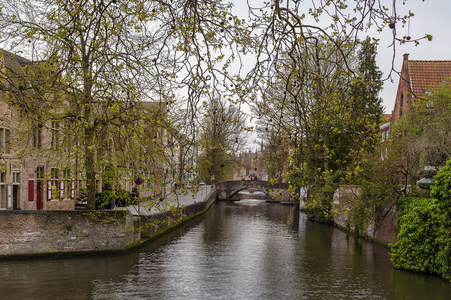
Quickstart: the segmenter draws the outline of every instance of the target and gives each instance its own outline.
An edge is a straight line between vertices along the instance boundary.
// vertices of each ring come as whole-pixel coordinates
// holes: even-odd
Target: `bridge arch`
[[[248,190],[251,189],[257,191],[263,192],[266,195],[272,198],[272,196],[270,192],[267,189],[259,187],[254,187],[250,188],[248,187],[244,187],[240,189],[238,189],[228,197],[231,198],[235,196],[240,192],[244,190]]]
[[[217,199],[222,200],[230,199],[239,192],[245,189],[253,189],[261,191],[272,198],[274,201],[278,201],[285,202],[290,201],[291,195],[288,189],[290,184],[286,183],[271,183],[267,181],[255,180],[240,180],[238,181],[227,181],[216,183],[215,186],[217,194]],[[276,198],[272,195],[278,195]]]

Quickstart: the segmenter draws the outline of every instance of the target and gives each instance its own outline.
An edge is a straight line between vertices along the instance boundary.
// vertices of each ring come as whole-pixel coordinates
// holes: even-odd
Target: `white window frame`
[[[10,154],[9,140],[10,138],[10,129],[5,127],[0,127],[0,151],[3,150],[4,150],[3,154]]]
[[[7,202],[6,204],[7,198],[7,193],[6,176],[6,172],[0,172],[0,207],[3,207],[3,201],[5,201],[5,207],[7,207]],[[4,194],[3,192],[4,190]]]
[[[13,171],[13,184],[16,185],[20,184],[20,171]]]

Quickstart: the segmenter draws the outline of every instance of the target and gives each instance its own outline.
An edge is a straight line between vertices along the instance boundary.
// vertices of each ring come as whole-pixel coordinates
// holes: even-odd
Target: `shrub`
[[[79,190],[79,198],[78,196],[77,201],[87,201],[87,191],[86,187],[80,187]]]
[[[116,191],[116,205],[122,207],[129,205],[129,203],[130,193],[127,191],[123,189],[120,189]]]
[[[440,208],[436,199],[428,198],[417,198],[408,197],[400,199],[399,208],[399,218],[400,232],[398,236],[398,242],[392,247],[391,260],[395,267],[418,272],[442,273],[443,265],[444,251],[447,245],[446,238],[449,232],[444,225],[445,217]]]
[[[443,168],[443,169],[438,172],[436,176],[434,176],[434,183],[431,187],[431,197],[437,198],[439,202],[440,207],[444,210],[449,214],[451,211],[451,160],[449,160]]]
[[[313,196],[312,201],[308,204],[307,215],[309,219],[324,223],[328,223],[332,222],[332,218],[331,211],[333,199],[334,192],[334,188],[330,185],[325,186],[320,188]]]
[[[129,199],[131,203],[129,203],[134,205],[138,203],[139,193],[138,189],[137,187],[133,187],[131,192],[130,195]]]
[[[96,194],[96,209],[113,209],[114,204],[114,200],[115,196],[113,192],[109,190],[105,190],[105,191],[97,193]]]

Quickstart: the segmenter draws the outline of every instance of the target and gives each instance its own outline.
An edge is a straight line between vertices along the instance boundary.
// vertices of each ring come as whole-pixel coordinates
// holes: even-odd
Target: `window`
[[[13,183],[12,185],[8,185],[8,207],[11,207],[11,203],[13,208],[14,209],[18,209],[20,205],[19,203],[20,195],[20,173],[17,171],[13,171]]]
[[[5,128],[0,128],[0,151],[3,151],[3,153],[8,154],[10,153],[9,144],[10,137],[10,133],[9,129]]]
[[[58,176],[59,170],[56,168],[51,168],[50,180],[48,180],[48,190],[49,188],[48,195],[48,200],[57,199],[59,194]]]
[[[6,208],[8,207],[7,198],[7,193],[6,176],[6,172],[0,172],[0,207],[2,208]]]
[[[41,181],[44,177],[44,167],[40,166],[38,168],[37,166],[36,173],[36,177],[39,181],[39,178]]]
[[[60,188],[61,188],[60,193],[62,193],[62,197],[65,198],[70,198],[72,193],[72,183],[70,179],[70,170],[69,168],[65,168],[63,171],[63,179],[65,179],[66,180],[62,180],[63,184]]]
[[[59,146],[59,136],[58,138],[59,132],[59,123],[55,121],[52,121],[51,134],[52,134],[51,147],[52,150],[58,150]]]
[[[425,98],[427,102],[426,104],[426,108],[430,109],[434,107],[433,97],[432,92],[428,90],[424,90],[424,93],[426,97]]]
[[[42,129],[40,128],[35,128],[33,132],[33,147],[37,149],[41,149],[42,147]]]
[[[51,168],[51,179],[58,179],[58,176],[59,172],[58,168]]]
[[[20,172],[13,172],[13,184],[19,184],[20,182]]]
[[[400,114],[399,112],[400,116],[400,118],[403,114],[403,94],[401,94],[400,105]]]
[[[69,168],[65,168],[63,171],[63,178],[65,179],[69,179],[70,177],[70,170]]]

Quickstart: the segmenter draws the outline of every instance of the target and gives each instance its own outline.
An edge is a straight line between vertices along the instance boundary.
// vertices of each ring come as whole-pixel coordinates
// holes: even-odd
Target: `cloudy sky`
[[[413,43],[401,45],[399,43],[395,45],[395,52],[393,52],[393,47],[391,47],[393,31],[387,27],[382,33],[367,33],[380,39],[377,61],[380,69],[383,73],[385,79],[389,75],[392,65],[393,55],[395,55],[394,65],[396,70],[400,71],[404,52],[410,54],[408,59],[415,60],[451,60],[451,0],[382,0],[380,1],[387,6],[391,8],[393,1],[395,1],[398,15],[403,15],[408,14],[410,10],[414,15],[410,22],[410,27],[407,23],[403,28],[401,24],[397,24],[396,30],[399,37],[410,35],[413,39],[422,37],[426,34],[433,35],[433,41],[422,40],[419,46],[415,46]],[[385,113],[390,113],[393,109],[396,92],[399,80],[399,76],[393,72],[391,78],[384,81],[384,89],[380,95],[383,100],[383,104]],[[260,7],[264,0],[232,0],[234,3],[234,7],[233,11],[241,18],[247,18],[247,1],[253,6]],[[307,12],[312,0],[302,0],[301,7],[306,7]]]
[[[430,33],[433,37],[432,41],[422,40],[417,47],[412,43],[400,45],[399,43],[395,45],[395,52],[391,46],[393,33],[391,29],[387,28],[381,33],[372,34],[381,41],[378,47],[377,63],[385,79],[389,75],[393,61],[395,70],[400,71],[404,54],[408,52],[410,60],[451,60],[451,0],[381,0],[385,5],[391,7],[393,2],[396,2],[398,16],[408,14],[410,10],[414,15],[410,22],[410,27],[407,23],[404,27],[397,23],[396,30],[399,37],[409,36],[413,39],[422,37]],[[380,95],[383,100],[384,112],[391,115],[394,105],[396,93],[399,81],[399,76],[392,71],[391,78],[384,81],[384,88]],[[240,18],[246,18],[247,14],[247,1],[258,7],[264,0],[232,0],[235,6],[233,10]],[[310,5],[312,0],[302,0],[307,7]]]
[[[419,37],[427,33],[433,35],[433,40],[429,42],[425,40],[421,42],[417,47],[412,44],[396,45],[395,60],[395,69],[400,70],[404,53],[409,53],[409,60],[451,60],[451,0],[407,0],[405,5],[402,5],[402,0],[398,0],[399,6],[398,13],[408,12],[410,10],[415,14],[410,23],[410,36],[415,37]],[[393,50],[386,47],[390,46],[390,30],[387,28],[380,36],[380,45],[378,48],[378,65],[381,70],[387,76],[392,64]],[[381,94],[386,113],[390,113],[393,109],[396,92],[399,80],[399,76],[396,74],[392,75],[393,83],[388,80],[384,84],[384,89]],[[397,33],[403,35],[407,35],[408,25],[403,28],[397,28]]]

